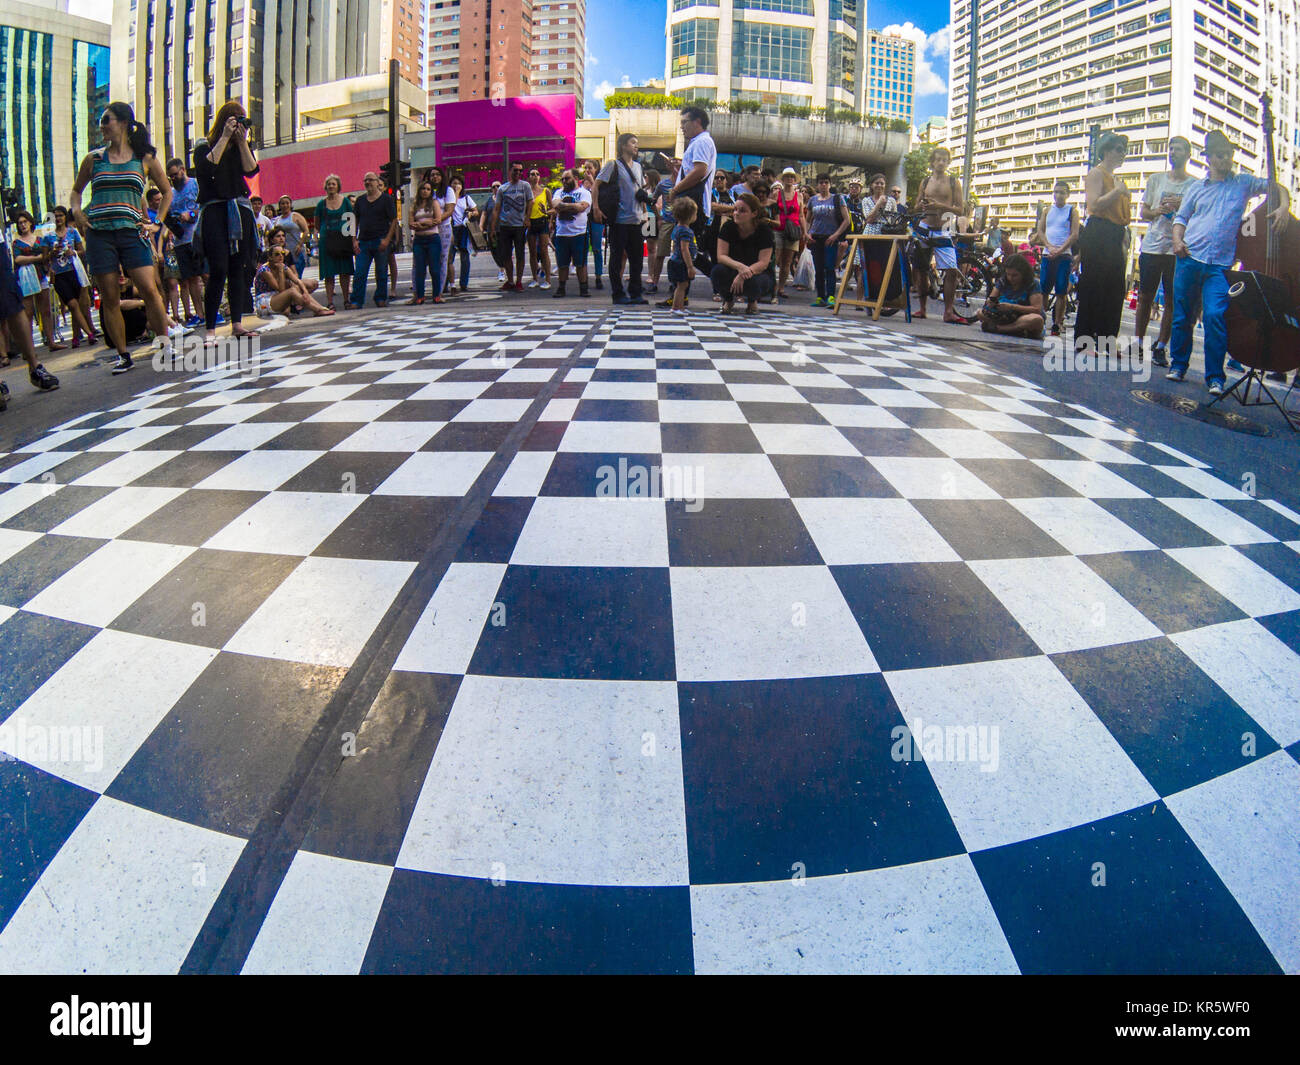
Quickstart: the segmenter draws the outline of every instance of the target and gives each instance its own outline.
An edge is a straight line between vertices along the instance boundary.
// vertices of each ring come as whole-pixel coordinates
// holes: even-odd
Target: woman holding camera
[[[1041,340],[1045,323],[1042,294],[1033,267],[1024,256],[1017,253],[1007,258],[1003,266],[1004,280],[995,284],[980,314],[981,325],[984,332]]]
[[[25,210],[20,210],[15,219],[16,234],[12,246],[13,255],[26,310],[30,318],[37,315],[40,329],[48,350],[54,352],[65,349],[66,345],[54,342],[49,280],[47,268],[50,252],[36,235],[33,216]]]
[[[99,125],[105,144],[82,159],[69,203],[69,214],[86,239],[88,268],[101,295],[101,324],[106,337],[119,353],[111,372],[119,375],[133,368],[119,305],[119,270],[128,275],[144,304],[149,326],[156,336],[165,336],[169,321],[157,286],[152,247],[142,231],[145,219],[141,209],[148,179],[163,192],[158,213],[164,218],[170,207],[173,192],[144,125],[136,120],[129,104],[113,101],[104,108]],[[82,212],[81,197],[88,185],[92,191],[89,205]]]
[[[197,232],[210,272],[204,295],[206,345],[213,345],[223,286],[227,288],[233,335],[239,337],[254,335],[241,325],[243,316],[251,311],[251,284],[260,249],[258,234],[247,179],[260,171],[248,140],[250,122],[241,103],[229,101],[218,110],[207,140],[198,142],[194,150],[194,171],[199,184],[199,217]]]

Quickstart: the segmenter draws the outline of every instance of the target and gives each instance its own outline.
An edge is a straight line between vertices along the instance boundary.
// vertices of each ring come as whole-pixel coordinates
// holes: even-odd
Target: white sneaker
[[[547,289],[551,288],[549,280],[544,279],[538,282],[538,287],[542,289]]]
[[[498,283],[503,283],[506,279],[504,270],[499,270],[497,279]]]
[[[532,278],[526,287],[530,289],[539,287],[539,282],[536,278]]]

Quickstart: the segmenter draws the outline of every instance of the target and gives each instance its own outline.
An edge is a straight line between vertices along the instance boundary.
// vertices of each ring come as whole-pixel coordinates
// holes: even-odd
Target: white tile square
[[[6,521],[38,502],[50,496],[61,487],[53,482],[35,482],[29,483],[17,484],[0,493],[0,521]]]
[[[1170,639],[1186,654],[1283,747],[1300,741],[1300,657],[1284,643],[1253,619],[1242,619],[1170,635]]]
[[[1034,463],[1083,496],[1090,498],[1149,498],[1149,494],[1100,464],[1085,460],[1055,460],[1033,459]]]
[[[1156,465],[1155,468],[1207,498],[1214,499],[1244,500],[1252,498],[1248,494],[1202,469],[1178,465]]]
[[[219,407],[204,414],[188,423],[194,425],[217,424],[233,425],[241,423],[276,406],[276,403],[262,402],[250,402],[246,403],[233,403]]]
[[[814,409],[833,426],[848,427],[907,429],[907,424],[889,412],[886,408],[872,404],[834,404],[818,403],[813,405]]]
[[[1060,434],[1046,434],[1056,441],[1094,462],[1105,463],[1135,465],[1141,464],[1141,460],[1100,438],[1092,436],[1083,437]],[[1126,439],[1128,434],[1122,434]]]
[[[554,458],[554,453],[547,451],[520,451],[516,455],[495,488],[493,494],[497,496],[518,497],[534,497],[540,493]]]
[[[1136,441],[1138,437],[1108,421],[1093,417],[1083,418],[1062,417],[1061,421],[1083,432],[1096,439],[1109,440]],[[1037,398],[1044,399],[1050,398],[1040,394]]]
[[[512,423],[520,421],[534,400],[525,398],[507,399],[487,399],[481,398],[472,401],[451,419],[456,422],[495,422]]]
[[[1170,549],[1166,553],[1242,610],[1254,617],[1300,609],[1300,595],[1247,557],[1229,546]]]
[[[662,469],[680,471],[683,483],[689,475],[694,491],[688,495],[695,499],[726,498],[788,498],[788,494],[768,456],[763,454],[685,453],[664,453]]]
[[[93,552],[26,603],[23,609],[71,621],[105,627],[159,580],[194,551],[194,547],[120,540],[112,540]]]
[[[1022,455],[981,429],[919,428],[915,432],[950,457],[956,459],[1023,459]]]
[[[1020,971],[970,858],[964,855],[857,873],[749,884],[695,885],[690,889],[695,969],[698,974],[1015,974]]]
[[[438,381],[430,383],[408,396],[408,400],[475,400],[494,383],[487,381],[460,381],[446,382]]]
[[[33,543],[42,538],[43,533],[6,529],[0,529],[0,563],[6,561]]]
[[[886,388],[882,389],[858,388],[860,393],[882,407],[937,408],[939,405],[922,394],[908,388]]]
[[[998,499],[1000,495],[952,458],[882,457],[867,459],[901,495],[908,499]]]
[[[1037,429],[1007,414],[997,411],[986,411],[957,408],[951,412],[974,427],[987,432],[1038,433]]]
[[[217,650],[105,629],[97,634],[69,659],[0,726],[0,748],[52,774],[102,794],[178,700],[216,656]],[[66,735],[81,740],[65,751],[58,744],[43,753],[33,748],[31,738],[39,728],[46,735]]]
[[[202,547],[209,549],[306,556],[312,553],[367,497],[359,493],[273,492],[256,502],[210,538]]]
[[[913,563],[960,561],[960,557],[906,498],[795,498],[793,503],[826,565]]]
[[[372,493],[378,495],[433,496],[461,496],[465,494],[493,456],[491,452],[415,452]]]
[[[88,450],[95,453],[132,451],[175,430],[176,426],[145,426],[129,429],[122,433],[92,446]]]
[[[1293,975],[1300,973],[1300,875],[1300,824],[1294,814],[1300,801],[1300,765],[1280,751],[1166,799],[1166,804],[1234,897],[1284,972]]]
[[[1023,559],[980,560],[967,563],[1045,653],[1051,654],[1159,637],[1161,632],[1086,564],[1072,555]]]
[[[765,567],[673,567],[670,573],[677,675],[680,681],[740,680],[845,675],[878,672],[877,662],[829,570],[822,566]]]
[[[662,451],[661,430],[658,422],[581,420],[569,422],[558,447],[559,452],[590,452],[632,454],[657,454]]]
[[[666,506],[664,498],[582,498],[539,496],[534,502],[511,556],[511,564],[546,566],[665,566],[669,565]]]
[[[488,622],[495,603],[495,597],[506,568],[505,564],[453,563],[439,584],[407,640],[394,665],[393,669],[417,672],[461,674],[467,671],[484,626]]]
[[[658,385],[653,381],[638,382],[616,381],[589,381],[582,392],[582,399],[649,401],[658,400]],[[646,368],[653,369],[653,364],[649,364]]]
[[[251,491],[274,491],[323,455],[323,451],[266,450],[249,452],[238,457],[196,485],[199,489],[225,489]]]
[[[833,426],[806,424],[753,423],[751,427],[765,453],[785,455],[826,455],[859,457],[859,451]]]
[[[726,385],[736,403],[753,402],[772,402],[802,404],[806,402],[803,396],[794,388],[784,383],[776,384],[733,383]]]
[[[352,395],[368,386],[363,384],[325,384],[307,388],[299,393],[287,396],[282,400],[286,403],[333,403],[347,399]]]
[[[688,884],[685,815],[676,688],[673,683],[492,678],[470,675],[462,682],[415,808],[397,862],[398,867],[462,876],[546,883],[652,886]]]
[[[108,539],[118,537],[160,508],[183,494],[185,490],[180,488],[146,487],[121,487],[101,498],[50,530],[60,535],[77,536]]]
[[[379,400],[341,400],[313,414],[305,420],[312,422],[372,423],[401,402],[395,399],[381,399]]]
[[[23,454],[30,453],[41,453],[53,450],[58,450],[63,446],[92,431],[88,428],[58,430],[49,432],[37,440],[15,449],[15,453]],[[105,428],[118,428],[127,427],[110,422]],[[151,412],[141,412],[156,417],[166,412]],[[136,417],[136,415],[130,415],[126,417]]]
[[[576,413],[579,400],[571,398],[553,399],[549,401],[544,409],[539,421],[571,421]]]
[[[129,484],[179,455],[179,451],[145,450],[124,454],[74,480],[72,484],[108,487],[120,487]]]
[[[252,451],[294,426],[292,422],[262,422],[258,423],[237,423],[194,445],[192,450],[203,451]]]
[[[909,731],[914,757],[931,753],[925,763],[968,851],[1001,846],[1094,821],[1159,799],[1157,794],[1089,706],[1048,658],[1036,657],[885,673],[885,677]],[[947,737],[961,736],[970,746],[954,744],[949,758]]]
[[[241,970],[242,974],[325,975],[354,975],[359,973],[391,879],[392,867],[299,851],[295,856]]]
[[[44,870],[38,888],[30,891],[0,935],[0,971],[12,974],[174,974],[179,970],[242,851],[244,840],[168,818],[113,799],[100,798]]]
[[[713,400],[660,400],[658,406],[660,423],[744,424],[747,420],[739,405],[735,401]]]
[[[1274,537],[1214,500],[1209,498],[1161,497],[1161,502],[1226,544],[1248,544],[1274,542]]]
[[[0,472],[0,483],[17,484],[28,481],[65,462],[78,456],[80,452],[50,451],[36,455]]]
[[[1156,546],[1092,500],[1078,497],[1012,498],[1008,502],[1074,555],[1156,550]]]
[[[424,446],[446,423],[438,422],[416,422],[374,421],[363,426],[335,446],[332,450],[356,452],[388,452],[392,453],[415,452]]]
[[[226,645],[225,650],[257,656],[329,666],[350,667],[413,570],[415,563],[308,557],[271,594]]]

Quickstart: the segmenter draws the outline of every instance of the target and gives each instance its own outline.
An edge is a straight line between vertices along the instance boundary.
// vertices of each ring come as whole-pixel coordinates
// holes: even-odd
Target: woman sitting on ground
[[[268,238],[267,260],[269,261],[269,249],[278,247],[285,252],[285,267],[287,274],[291,281],[301,292],[305,296],[310,296],[319,288],[319,282],[315,280],[303,280],[299,275],[291,262],[286,240],[282,230],[273,229]]]
[[[983,331],[1033,339],[1041,339],[1044,327],[1043,299],[1034,270],[1022,255],[1012,254],[1004,263],[1004,279],[995,284],[980,314]]]
[[[254,283],[254,310],[258,317],[266,318],[283,313],[289,308],[312,310],[315,316],[328,316],[336,313],[333,309],[324,307],[292,280],[290,268],[286,264],[286,252],[282,246],[273,246],[270,250],[267,263],[258,269]]]
[[[717,245],[717,264],[710,275],[714,290],[723,300],[722,313],[731,314],[735,299],[742,294],[747,302],[746,315],[756,314],[758,300],[773,293],[774,283],[771,270],[774,242],[772,230],[761,223],[760,216],[765,212],[757,197],[749,193],[741,193],[735,200],[731,219],[723,223],[719,231]]]

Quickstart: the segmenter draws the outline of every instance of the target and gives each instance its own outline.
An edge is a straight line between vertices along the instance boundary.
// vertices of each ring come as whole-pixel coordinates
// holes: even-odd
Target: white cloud
[[[589,66],[596,66],[600,63],[595,55],[588,51],[586,54],[586,64]]]
[[[628,75],[620,75],[620,81],[617,85],[607,79],[601,81],[594,85],[588,85],[588,95],[593,101],[602,102],[606,96],[622,88],[630,88],[632,83]]]
[[[947,26],[931,34],[910,22],[886,26],[880,33],[906,38],[913,41],[916,50],[915,95],[919,97],[948,93],[945,76],[938,73],[930,62],[930,58],[941,60],[940,66],[946,75],[947,59],[951,42],[951,26]]]
[[[70,0],[68,10],[70,14],[106,23],[113,23],[113,0]]]

